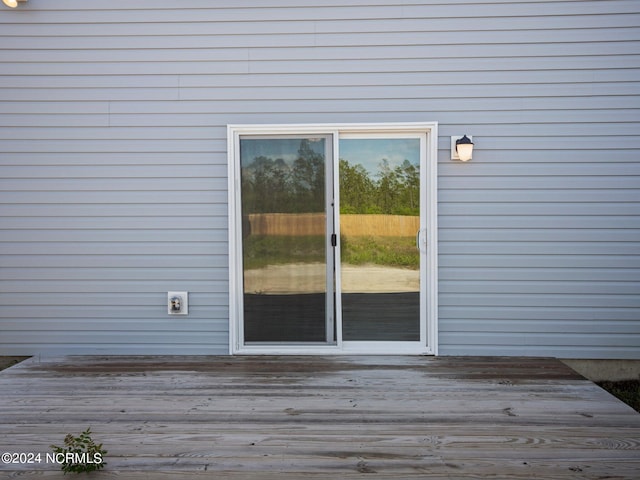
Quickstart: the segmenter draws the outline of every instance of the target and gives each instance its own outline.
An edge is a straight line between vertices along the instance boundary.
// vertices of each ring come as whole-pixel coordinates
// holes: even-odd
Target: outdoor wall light
[[[472,141],[473,136],[469,137],[463,135],[462,137],[456,136],[451,136],[451,160],[460,160],[464,162],[472,159],[472,155],[474,143]]]
[[[5,5],[11,8],[16,8],[20,2],[25,2],[28,0],[2,0]]]

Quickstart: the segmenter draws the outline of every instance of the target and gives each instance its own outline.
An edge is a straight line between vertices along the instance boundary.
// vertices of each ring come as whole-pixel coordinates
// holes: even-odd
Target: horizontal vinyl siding
[[[0,267],[0,353],[74,352],[149,353],[226,353],[228,349],[228,284],[226,124],[252,123],[390,122],[431,121],[439,122],[439,345],[441,354],[553,355],[563,357],[640,358],[640,151],[638,143],[640,112],[640,9],[637,1],[393,0],[238,0],[233,3],[209,0],[133,0],[116,4],[103,0],[31,0],[14,10],[0,9]],[[474,160],[466,164],[449,161],[449,135],[474,135]],[[165,301],[168,290],[190,290],[190,316],[167,317]]]
[[[109,52],[110,58],[102,57],[108,38],[119,34],[107,24],[93,47],[79,37],[67,48],[27,46],[33,40],[55,41],[91,24],[93,11],[82,11],[89,6],[64,2],[45,5],[33,1],[14,11],[0,11],[0,36],[9,37],[0,56],[0,82],[4,90],[0,98],[0,210],[2,217],[0,299],[6,308],[1,313],[0,353],[5,354],[30,354],[43,352],[227,354],[228,348],[228,255],[225,121],[198,127],[175,120],[164,125],[115,125],[111,116],[114,100],[137,102],[180,100],[179,77],[164,74],[173,64],[160,54],[158,66],[166,65],[156,76],[143,58],[130,58],[126,50]],[[190,291],[188,317],[167,316],[166,291]],[[47,9],[72,8],[78,17],[56,32],[47,31],[61,12]],[[141,40],[147,36],[144,26],[135,33]],[[120,77],[111,76],[111,68],[122,68]],[[149,23],[149,29],[158,29],[161,25]],[[234,59],[234,51],[230,49],[228,59]]]

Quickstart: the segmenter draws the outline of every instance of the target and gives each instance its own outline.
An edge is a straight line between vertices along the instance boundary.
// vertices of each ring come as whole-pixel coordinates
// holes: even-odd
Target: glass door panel
[[[359,138],[341,138],[339,144],[340,153],[339,166],[342,332],[343,341],[421,341],[421,306],[421,253],[417,246],[417,237],[421,227],[420,172],[421,138],[374,137]]]
[[[331,137],[270,136],[262,137],[240,137],[242,233],[244,343],[330,343],[335,341],[333,306],[333,257],[327,226],[333,224],[333,219],[327,213],[328,196],[327,168],[331,168]]]

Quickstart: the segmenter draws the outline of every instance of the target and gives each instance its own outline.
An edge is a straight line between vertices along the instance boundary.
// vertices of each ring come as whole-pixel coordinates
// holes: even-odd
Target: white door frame
[[[305,124],[249,125],[227,125],[228,162],[229,220],[229,328],[230,354],[415,354],[438,355],[438,339],[437,216],[437,122],[414,123]],[[337,343],[333,345],[243,345],[243,286],[240,173],[239,150],[240,137],[247,135],[283,135],[293,135],[298,134],[333,135],[334,171],[338,172],[340,135],[419,135],[424,136],[424,150],[420,172],[421,184],[425,186],[426,194],[421,194],[421,215],[426,215],[426,228],[419,234],[419,245],[426,250],[420,259],[427,264],[420,267],[421,282],[425,287],[421,289],[421,338],[425,342],[387,342],[371,341],[343,342],[340,308],[340,262],[336,260],[337,326]],[[334,193],[339,195],[337,172],[333,180]],[[335,254],[338,259],[340,254],[339,243]],[[335,224],[337,236],[339,226]]]

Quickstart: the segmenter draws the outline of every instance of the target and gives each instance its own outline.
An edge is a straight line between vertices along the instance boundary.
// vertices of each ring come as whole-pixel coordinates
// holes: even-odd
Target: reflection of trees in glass
[[[242,168],[242,181],[243,209],[245,214],[260,212],[279,212],[280,205],[288,204],[290,195],[288,183],[289,168],[282,159],[273,159],[263,156],[255,158],[250,167]]]
[[[294,206],[296,212],[323,212],[325,209],[324,200],[325,194],[324,155],[314,152],[310,146],[308,140],[302,140],[298,151],[298,155],[293,165],[291,175],[293,186]]]
[[[353,165],[349,164],[346,160],[340,159],[339,165],[340,171],[340,193],[341,213],[365,213],[372,214],[381,212],[377,207],[375,202],[376,188],[375,183],[370,179],[366,170],[361,164]]]
[[[256,157],[242,167],[242,196],[243,214],[260,213],[308,213],[324,211],[325,185],[325,159],[323,154],[314,151],[308,139],[302,139],[300,143],[295,160],[287,162],[283,159],[264,156]],[[362,164],[352,164],[342,158],[339,163],[340,175],[340,191],[341,213],[350,214],[374,214],[419,215],[419,167],[406,160],[394,169],[386,159],[382,160],[375,174],[370,174]]]
[[[258,213],[285,213],[324,212],[324,169],[325,163],[323,154],[314,151],[311,147],[308,140],[303,139],[300,143],[296,158],[291,165],[280,158],[275,159],[263,156],[256,157],[248,166],[243,166],[241,174],[242,182],[243,214]]]
[[[373,180],[369,173],[361,164],[351,165],[348,161],[340,159],[340,193],[341,213],[372,214],[419,215],[419,167],[406,160],[398,167],[392,169],[387,160],[383,159]]]

